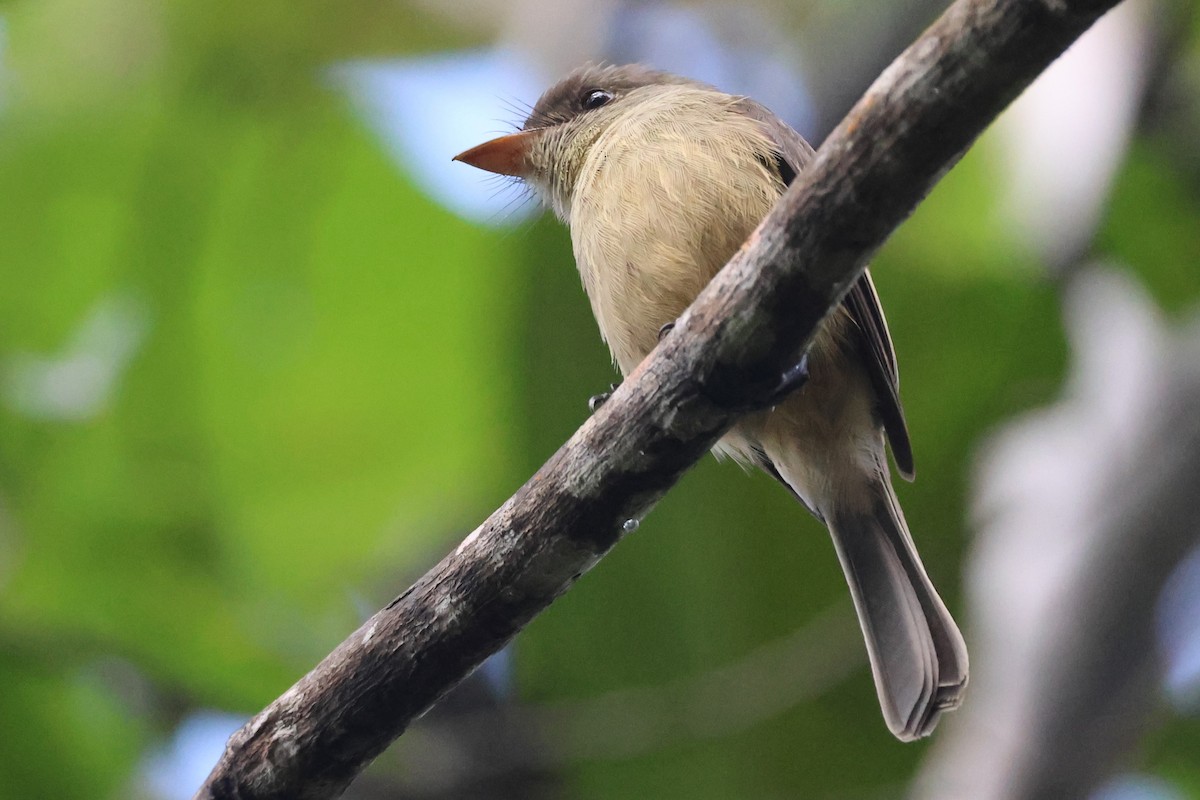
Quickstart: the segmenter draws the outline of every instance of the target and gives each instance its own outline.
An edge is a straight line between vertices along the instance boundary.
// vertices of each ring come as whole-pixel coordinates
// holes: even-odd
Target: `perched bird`
[[[763,105],[692,80],[638,66],[588,66],[575,71],[543,94],[519,132],[489,141],[456,156],[457,160],[491,172],[520,177],[569,226],[578,269],[601,333],[622,373],[628,375],[743,243],[814,154],[810,144]],[[784,484],[810,511],[828,526],[857,610],[885,722],[899,740],[913,740],[930,734],[941,712],[959,705],[967,683],[968,659],[962,636],[923,568],[891,484],[885,452],[885,433],[900,474],[913,477],[912,450],[898,394],[898,372],[890,335],[869,273],[864,272],[838,309],[821,324],[806,356],[807,380],[773,408],[744,417],[715,447],[717,453],[760,467]]]

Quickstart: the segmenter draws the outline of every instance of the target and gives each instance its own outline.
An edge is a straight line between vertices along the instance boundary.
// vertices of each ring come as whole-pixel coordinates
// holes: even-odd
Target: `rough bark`
[[[822,317],[842,298],[871,256],[994,117],[1038,74],[1117,0],[959,0],[887,69],[823,145],[809,168],[661,344],[597,412],[518,492],[417,583],[363,625],[308,674],[232,737],[197,798],[325,798],[337,796],[362,768],[402,733],[408,724],[530,621],[599,560],[714,443],[740,415],[767,401],[785,369],[794,364]]]

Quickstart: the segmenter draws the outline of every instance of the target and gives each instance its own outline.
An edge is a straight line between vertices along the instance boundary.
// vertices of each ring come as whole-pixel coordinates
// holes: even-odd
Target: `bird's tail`
[[[905,742],[931,734],[942,711],[957,708],[963,696],[968,676],[968,656],[962,636],[924,569],[891,486],[884,476],[874,476],[868,503],[857,508],[837,509],[827,516],[827,522],[856,607],[885,721],[894,735]]]

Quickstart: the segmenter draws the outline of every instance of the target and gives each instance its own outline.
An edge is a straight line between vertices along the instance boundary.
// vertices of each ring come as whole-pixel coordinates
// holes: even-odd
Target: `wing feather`
[[[877,411],[890,444],[897,469],[903,477],[911,481],[915,475],[911,443],[899,396],[899,377],[894,349],[884,314],[869,271],[865,270],[843,301],[843,306],[855,324],[875,395]],[[759,121],[776,145],[778,153],[775,167],[784,183],[789,184],[814,155],[814,149],[799,134],[764,106],[748,98],[738,100],[737,110]]]

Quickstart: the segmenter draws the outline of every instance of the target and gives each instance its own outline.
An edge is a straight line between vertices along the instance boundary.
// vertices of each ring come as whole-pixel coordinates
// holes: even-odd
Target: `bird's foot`
[[[774,405],[780,402],[788,395],[802,388],[807,382],[809,378],[809,360],[808,353],[804,353],[796,364],[782,374],[779,385],[772,392],[768,405]]]
[[[614,391],[618,388],[620,384],[610,384],[610,390],[590,397],[588,401],[588,405],[590,412],[594,414],[611,396]]]
[[[657,336],[658,341],[662,341],[665,337],[675,326],[676,322],[668,322],[659,329]]]

